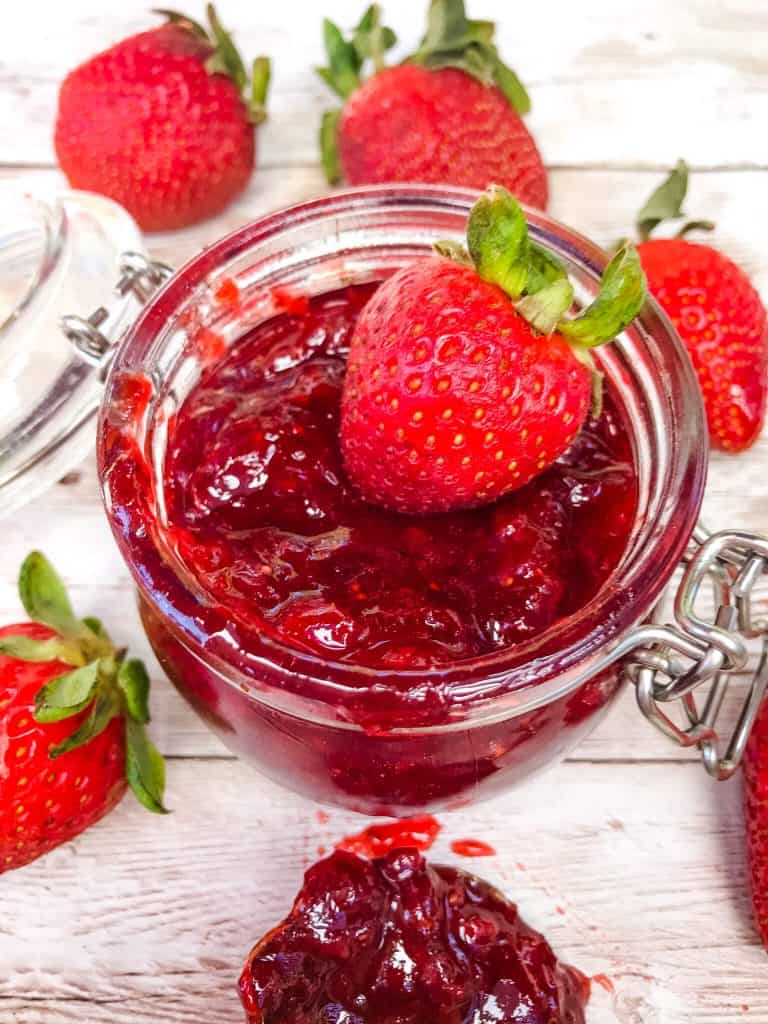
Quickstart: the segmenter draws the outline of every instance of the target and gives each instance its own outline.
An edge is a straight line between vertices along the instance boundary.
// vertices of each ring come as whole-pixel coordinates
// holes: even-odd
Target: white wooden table
[[[156,820],[127,799],[109,819],[40,862],[0,879],[0,1024],[233,1024],[241,1019],[234,982],[251,942],[284,913],[318,847],[363,823],[333,809],[322,825],[313,806],[278,789],[232,758],[181,703],[151,659],[135,614],[131,585],[104,523],[92,460],[30,508],[2,525],[0,622],[16,619],[15,568],[28,549],[42,546],[64,573],[82,614],[102,613],[121,640],[146,656],[154,671],[154,735],[168,758],[170,818]],[[693,754],[676,750],[644,725],[628,692],[613,713],[570,759],[531,786],[461,814],[447,815],[434,857],[451,860],[450,839],[476,835],[493,843],[499,855],[471,865],[510,892],[561,953],[589,973],[605,973],[614,981],[615,995],[596,986],[588,1018],[592,1024],[723,1024],[768,1022],[768,962],[749,921],[738,783],[709,783]],[[768,299],[768,62],[768,6],[761,0],[604,0],[520,5],[474,0],[471,14],[501,20],[500,48],[530,87],[534,106],[530,121],[551,170],[551,213],[607,243],[621,236],[661,170],[682,154],[694,167],[689,213],[717,219],[721,246],[748,268]],[[318,194],[325,188],[314,152],[317,116],[329,97],[309,69],[320,61],[320,13],[351,25],[360,14],[362,0],[328,0],[319,12],[311,0],[283,0],[277,4],[221,0],[222,13],[247,54],[270,52],[276,60],[270,123],[259,132],[260,167],[247,194],[222,217],[185,232],[151,238],[153,253],[175,264],[234,226],[276,207]],[[0,51],[0,177],[54,178],[51,132],[58,83],[69,68],[107,43],[149,24],[144,0],[51,2],[26,0],[5,12]],[[768,438],[740,459],[713,458],[706,512],[713,526],[768,527]],[[421,29],[420,2],[387,0],[387,16],[410,48]]]

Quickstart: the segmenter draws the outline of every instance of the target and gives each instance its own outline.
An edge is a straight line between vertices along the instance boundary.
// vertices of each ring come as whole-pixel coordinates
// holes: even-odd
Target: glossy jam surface
[[[451,867],[430,866],[415,849],[397,849],[372,862],[341,850],[310,868],[289,917],[255,947],[241,975],[240,991],[249,1024],[584,1024],[590,983],[580,972],[559,962],[545,939],[522,921],[515,905],[484,881]]]
[[[429,518],[407,518],[365,504],[346,479],[338,441],[339,404],[347,350],[357,315],[376,286],[367,284],[313,298],[302,311],[280,315],[257,327],[205,373],[178,413],[167,460],[169,524],[175,548],[208,597],[244,625],[268,632],[285,645],[335,661],[390,669],[432,667],[497,651],[536,637],[561,618],[583,606],[594,595],[621,558],[634,517],[638,488],[628,437],[608,394],[603,416],[588,424],[567,456],[533,483],[491,506]]]

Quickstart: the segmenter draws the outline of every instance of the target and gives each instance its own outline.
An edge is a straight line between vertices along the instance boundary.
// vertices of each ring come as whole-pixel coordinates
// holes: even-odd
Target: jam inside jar
[[[196,258],[154,299],[117,353],[100,424],[100,469],[108,513],[121,549],[138,582],[142,618],[157,657],[178,689],[230,747],[277,781],[318,799],[370,813],[404,814],[428,808],[453,807],[490,795],[563,756],[595,723],[619,688],[620,668],[603,658],[627,630],[647,616],[683,551],[698,511],[705,474],[700,405],[684,400],[696,386],[680,343],[654,308],[599,358],[607,380],[605,408],[558,463],[523,489],[483,508],[426,518],[399,516],[364,504],[345,477],[338,444],[338,414],[346,351],[356,317],[378,281],[404,262],[426,252],[433,237],[461,236],[472,193],[407,186],[357,191],[298,207],[243,228]],[[604,260],[592,245],[540,215],[531,215],[531,233],[567,262],[582,302],[595,292]]]

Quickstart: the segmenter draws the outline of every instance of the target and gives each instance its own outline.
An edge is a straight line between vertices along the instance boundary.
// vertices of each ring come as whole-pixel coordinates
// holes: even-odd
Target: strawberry
[[[768,950],[768,701],[764,701],[759,712],[748,742],[743,763],[744,777],[744,805],[752,899],[755,922],[764,944]]]
[[[331,184],[343,178],[353,185],[403,181],[452,184],[481,190],[494,180],[505,186],[523,202],[545,209],[548,196],[546,172],[536,145],[521,117],[530,109],[529,97],[515,74],[501,60],[493,43],[494,24],[466,19],[463,0],[431,0],[427,31],[416,53],[400,66],[385,68],[383,55],[397,40],[392,30],[382,25],[378,4],[370,7],[348,41],[331,21],[323,24],[329,66],[317,69],[322,78],[345,102],[343,109],[325,112],[321,130],[321,147],[326,173]],[[375,73],[364,83],[361,78],[365,63],[370,59]]]
[[[450,242],[439,245],[437,254],[410,263],[384,282],[362,310],[352,338],[342,398],[341,445],[348,474],[367,500],[400,512],[421,514],[487,503],[527,483],[566,451],[585,421],[595,378],[588,349],[611,339],[631,322],[643,300],[644,280],[635,251],[629,246],[616,255],[604,273],[600,295],[574,319],[563,316],[574,298],[572,287],[560,263],[529,240],[524,213],[509,191],[494,185],[475,204],[468,219],[468,252]]]
[[[180,228],[220,212],[247,184],[255,163],[255,125],[262,120],[270,70],[269,61],[264,56],[255,60],[250,86],[245,68],[230,35],[222,28],[212,4],[207,7],[210,31],[191,19],[173,12],[158,11],[169,19],[166,24],[128,38],[80,65],[67,76],[60,89],[55,135],[56,156],[72,187],[102,193],[125,207],[143,229],[151,231]]]
[[[79,834],[114,808],[129,785],[142,804],[154,812],[163,813],[164,768],[162,759],[147,736],[149,678],[141,660],[126,658],[124,650],[116,650],[98,619],[76,620],[60,578],[43,556],[35,551],[23,563],[18,581],[23,606],[33,621],[0,628],[0,872],[20,867]]]
[[[759,295],[743,271],[714,247],[686,240],[683,236],[692,229],[713,229],[711,222],[699,221],[685,224],[676,238],[650,239],[650,234],[662,221],[683,217],[682,206],[687,190],[688,169],[681,160],[660,187],[653,193],[637,219],[642,242],[637,247],[649,287],[677,329],[695,366],[704,400],[712,447],[734,453],[749,448],[759,436],[764,422],[768,381],[768,333],[766,312]]]

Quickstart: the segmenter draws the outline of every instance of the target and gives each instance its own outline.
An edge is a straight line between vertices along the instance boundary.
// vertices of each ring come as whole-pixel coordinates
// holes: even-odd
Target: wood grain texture
[[[659,166],[682,156],[701,166],[768,166],[768,137],[758,127],[765,124],[768,107],[764,38],[768,30],[768,7],[748,0],[683,0],[677,3],[636,0],[591,0],[590,4],[528,4],[520,15],[522,24],[500,0],[473,0],[471,16],[497,18],[499,48],[530,89],[534,107],[529,122],[550,165]],[[95,5],[92,0],[70,0],[66,5],[31,0],[16,7],[0,42],[0,160],[15,163],[52,163],[51,131],[59,82],[71,67],[120,38],[153,25],[145,0],[124,0],[118,6]],[[355,25],[365,5],[358,0],[335,0],[324,8],[311,0],[283,0],[278,4],[258,4],[248,0],[227,0],[220,7],[244,54],[270,53],[275,58],[274,86],[269,106],[273,119],[258,136],[262,161],[272,167],[316,162],[316,129],[320,112],[334,99],[311,71],[322,60],[321,17],[327,13],[343,26]],[[396,57],[413,51],[424,28],[422,6],[407,0],[387,0],[384,12],[401,37]]]
[[[34,505],[4,524],[0,568],[0,622],[18,618],[15,569],[28,549],[41,546],[61,568],[81,613],[104,613],[119,640],[149,659],[154,685],[153,733],[169,760],[169,819],[157,820],[127,800],[109,819],[39,863],[0,879],[0,1024],[235,1024],[241,1017],[233,984],[250,944],[285,912],[306,867],[323,847],[361,823],[338,810],[321,826],[312,805],[284,792],[235,761],[178,698],[155,664],[139,626],[128,572],[117,554],[100,507],[92,459]],[[628,690],[593,734],[562,764],[536,782],[492,802],[448,817],[434,856],[449,861],[448,841],[473,835],[493,843],[499,856],[465,864],[500,884],[562,953],[589,973],[604,972],[616,986],[614,997],[596,985],[589,1024],[768,1024],[768,971],[748,915],[738,785],[708,782],[693,753],[672,747],[643,721]],[[531,89],[534,107],[530,120],[551,170],[551,214],[607,245],[622,236],[662,169],[682,154],[701,170],[692,179],[688,213],[718,220],[718,244],[747,268],[768,298],[764,233],[768,218],[768,61],[765,50],[768,6],[746,0],[680,0],[591,0],[590,4],[526,5],[522,26],[501,0],[470,0],[471,15],[500,20],[500,47]],[[310,71],[320,60],[321,14],[350,26],[365,6],[358,0],[284,0],[278,5],[222,0],[220,8],[247,56],[266,51],[276,57],[270,121],[259,133],[260,168],[246,193],[220,217],[186,231],[149,238],[152,253],[175,265],[251,218],[325,191],[314,147],[318,113],[333,100]],[[0,180],[40,191],[61,186],[50,143],[58,84],[69,67],[118,38],[152,24],[144,0],[123,0],[118,7],[84,0],[17,4],[0,37]],[[742,458],[713,457],[704,515],[711,526],[768,529],[768,436]],[[384,0],[389,21],[401,31],[400,54],[412,48],[422,28],[422,12],[409,0]]]
[[[257,779],[238,763],[185,761],[171,763],[169,802],[175,811],[168,819],[154,820],[127,800],[110,820],[48,858],[4,880],[0,927],[0,1020],[5,1024],[48,1024],[74,1020],[115,1024],[198,1022],[232,1024],[240,1018],[233,984],[248,949],[261,933],[284,914],[307,864],[360,820],[337,811],[321,826],[312,807]],[[525,916],[548,935],[557,951],[590,974],[605,973],[614,981],[615,998],[595,985],[590,1024],[688,1024],[692,1021],[726,1024],[743,1020],[742,1003],[751,1004],[750,1021],[768,1013],[764,952],[755,944],[744,893],[744,872],[737,786],[719,787],[716,800],[702,798],[698,769],[694,765],[646,766],[620,781],[597,765],[564,765],[521,791],[444,819],[444,832],[434,850],[434,860],[456,862],[493,880],[518,901]],[[494,844],[498,856],[478,861],[457,860],[447,849],[451,839],[476,835]],[[45,913],[31,913],[43,897]]]

